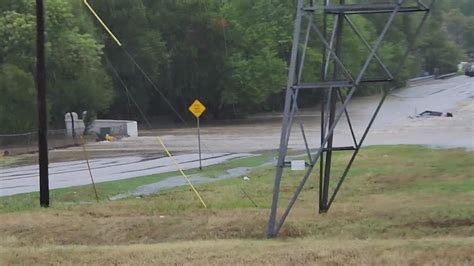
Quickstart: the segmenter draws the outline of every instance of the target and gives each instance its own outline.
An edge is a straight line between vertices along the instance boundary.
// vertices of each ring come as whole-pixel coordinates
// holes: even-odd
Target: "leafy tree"
[[[46,4],[48,89],[49,105],[53,125],[61,126],[64,112],[97,111],[99,116],[139,118],[138,107],[148,116],[174,115],[164,96],[182,116],[187,113],[187,106],[198,97],[215,117],[231,117],[264,110],[277,110],[282,107],[287,77],[287,67],[291,49],[295,1],[279,0],[160,0],[88,0],[124,45],[118,48],[80,1],[48,0]],[[463,53],[474,49],[474,0],[440,0],[431,14],[423,35],[416,46],[416,53],[410,56],[400,75],[399,86],[407,79],[437,68],[441,73],[454,71],[456,65],[463,57]],[[0,66],[5,79],[1,84],[8,87],[8,94],[26,102],[32,90],[25,82],[33,78],[35,61],[35,29],[34,0],[0,0]],[[379,51],[380,56],[393,73],[398,66],[399,61],[413,36],[420,17],[401,15],[395,21]],[[345,21],[341,56],[354,76],[358,74],[369,52]],[[316,81],[321,74],[322,44],[314,38],[309,44],[302,81]],[[387,15],[373,16],[350,16],[369,43],[373,44],[387,19]],[[1,119],[24,121],[23,126],[11,123],[7,132],[32,130],[34,118],[8,111]],[[374,60],[363,78],[370,79],[384,73]],[[320,94],[311,92],[302,97],[301,106],[312,105],[319,100]],[[378,93],[379,87],[366,85],[359,94]],[[20,107],[8,101],[0,101],[2,111]],[[314,17],[315,24],[321,25],[322,18],[319,14]],[[328,31],[331,30],[333,19],[329,15]],[[131,96],[140,107],[132,105]],[[22,83],[14,79],[24,77]],[[124,83],[130,93],[125,93]]]
[[[7,64],[3,64],[0,68],[0,132],[7,134],[30,131],[36,124],[35,88],[32,75],[13,65]]]
[[[131,95],[143,111],[148,114],[156,112],[170,111],[169,109],[156,92],[138,67],[133,63],[134,59],[148,76],[166,96],[170,97],[167,91],[163,89],[163,82],[166,76],[163,75],[163,68],[167,67],[169,54],[161,37],[162,33],[157,30],[160,22],[156,21],[151,21],[150,17],[154,17],[159,10],[150,10],[146,8],[144,1],[113,0],[109,1],[103,1],[91,0],[90,3],[124,45],[126,52],[121,48],[106,34],[98,23],[94,21],[94,28],[99,32],[105,44],[105,56],[110,63],[108,69],[110,74],[113,78],[115,90],[118,97],[110,109],[111,115],[120,116],[127,116],[130,109],[137,115],[139,110],[129,104],[131,102],[120,81],[115,75],[115,70],[124,82]],[[87,15],[92,19],[91,15],[87,10]],[[162,1],[150,1],[150,5],[155,2]],[[132,61],[127,53],[133,57]]]
[[[440,30],[432,30],[429,36],[425,36],[420,42],[418,55],[419,53],[423,59],[424,57],[424,68],[430,73],[434,73],[435,69],[439,69],[440,73],[448,73],[457,71],[457,65],[462,58],[463,54],[461,50],[452,42],[444,38],[445,33]]]
[[[221,14],[227,26],[224,28],[226,35],[226,50],[227,56],[226,65],[231,73],[225,83],[221,101],[221,107],[228,105],[236,105],[248,110],[268,110],[270,101],[274,96],[281,95],[285,88],[287,74],[286,63],[291,43],[288,39],[291,34],[293,12],[287,12],[292,9],[293,4],[277,1],[266,1],[262,0],[252,1],[227,1],[221,8]]]
[[[445,30],[448,34],[453,42],[460,47],[466,50],[474,50],[474,36],[472,33],[474,30],[474,16],[467,16],[462,13],[459,9],[453,9],[448,11],[444,14],[445,26],[444,24]]]
[[[97,40],[92,31],[86,32],[82,24],[85,20],[74,11],[78,4],[72,1],[50,0],[46,2],[46,36],[47,74],[48,98],[53,126],[63,126],[63,117],[65,112],[73,111],[80,112],[86,109],[98,111],[105,111],[114,99],[108,76],[102,63],[102,45]],[[35,32],[36,26],[34,8],[34,2],[27,0],[2,0],[0,11],[0,66],[8,65],[7,72],[17,77],[24,75],[33,76],[35,72]],[[9,127],[9,131],[19,132],[34,129],[29,121],[34,121],[35,117],[26,117],[10,113],[6,115],[18,120],[18,125],[22,123],[26,126]],[[9,83],[9,86],[21,86],[22,82],[17,83]],[[26,90],[26,86],[10,89],[21,90]]]

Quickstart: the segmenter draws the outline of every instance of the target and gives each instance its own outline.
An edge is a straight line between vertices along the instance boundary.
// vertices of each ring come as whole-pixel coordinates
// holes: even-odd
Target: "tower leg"
[[[329,136],[327,143],[326,156],[324,171],[324,175],[321,179],[323,183],[322,188],[320,207],[319,212],[323,213],[327,212],[328,208],[329,187],[330,181],[332,161],[333,146],[334,134],[334,130]],[[341,50],[342,32],[343,28],[344,16],[342,14],[337,16],[337,22],[335,30],[335,55],[340,58]],[[337,88],[329,88],[328,94],[330,94],[329,109],[329,126],[332,126],[335,121],[336,110],[337,100]],[[338,64],[334,63],[333,80],[337,80],[339,77],[339,71]],[[340,4],[344,4],[344,0],[340,0]]]
[[[296,67],[298,59],[298,48],[300,41],[301,26],[303,14],[304,0],[298,0],[297,7],[297,12],[295,22],[292,48],[288,80],[285,102],[284,113],[283,117],[278,159],[276,169],[271,210],[267,230],[267,237],[272,238],[276,236],[276,216],[278,208],[278,203],[281,180],[286,155],[291,124],[290,123],[290,116],[292,105],[296,103],[296,99],[292,99],[294,94],[292,87],[295,83],[296,79]]]

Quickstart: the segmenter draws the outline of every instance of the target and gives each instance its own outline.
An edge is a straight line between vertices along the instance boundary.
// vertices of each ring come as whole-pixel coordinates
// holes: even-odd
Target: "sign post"
[[[198,138],[198,142],[199,158],[199,169],[202,170],[202,166],[201,151],[200,133],[200,120],[198,116],[197,118],[197,122]]]
[[[200,117],[204,112],[206,109],[206,108],[200,101],[196,99],[189,107],[188,110],[196,117],[197,123],[198,139],[199,159],[199,169],[202,170],[201,150],[200,131]]]

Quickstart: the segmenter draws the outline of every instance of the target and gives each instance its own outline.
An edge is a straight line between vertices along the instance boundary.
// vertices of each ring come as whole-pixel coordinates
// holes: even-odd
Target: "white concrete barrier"
[[[99,134],[106,133],[116,136],[138,137],[138,127],[136,121],[126,120],[112,120],[96,119],[93,123],[90,130],[91,131]],[[77,112],[65,113],[65,122],[68,136],[73,136],[73,124],[74,126],[74,130],[76,135],[83,134],[85,126],[83,120],[78,118]]]

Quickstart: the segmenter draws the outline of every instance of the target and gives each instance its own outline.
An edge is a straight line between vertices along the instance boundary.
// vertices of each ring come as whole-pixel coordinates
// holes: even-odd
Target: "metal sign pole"
[[[202,166],[201,153],[201,149],[200,132],[200,119],[201,118],[197,117],[197,123],[198,137],[198,141],[199,157],[199,169],[202,170]]]
[[[196,117],[197,121],[198,139],[199,159],[199,169],[202,170],[201,150],[200,131],[200,117],[206,109],[206,108],[200,101],[196,99],[189,107],[188,110]]]

